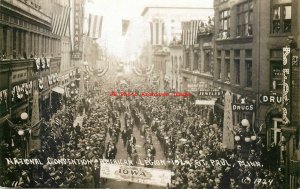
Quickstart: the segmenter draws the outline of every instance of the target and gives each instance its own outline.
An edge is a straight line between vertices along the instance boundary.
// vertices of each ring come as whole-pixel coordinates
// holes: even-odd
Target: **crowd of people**
[[[137,141],[136,137],[142,136],[144,141],[145,160],[153,161],[156,156],[156,149],[152,141],[157,138],[162,149],[165,159],[168,163],[165,169],[172,170],[172,179],[167,188],[172,189],[213,189],[218,188],[223,189],[230,188],[234,189],[267,188],[280,189],[283,185],[283,174],[280,169],[276,171],[260,166],[248,166],[237,163],[243,161],[262,162],[263,145],[259,136],[247,146],[236,142],[235,149],[227,149],[222,143],[222,135],[223,127],[217,121],[210,118],[211,106],[196,106],[189,98],[181,97],[132,97],[108,96],[110,90],[118,90],[110,84],[106,85],[106,90],[92,96],[88,95],[73,102],[72,100],[61,110],[54,115],[52,119],[41,127],[41,150],[30,151],[28,158],[39,158],[43,165],[29,165],[7,164],[1,179],[6,187],[49,187],[77,188],[81,187],[88,188],[99,188],[101,185],[99,164],[95,163],[84,165],[55,165],[47,164],[48,158],[59,159],[87,159],[96,162],[101,158],[115,159],[118,152],[117,145],[120,141],[128,154],[128,158],[132,161],[131,165],[136,166],[138,155],[136,146]],[[1,142],[1,151],[5,152],[2,156],[14,158],[21,157],[20,149],[13,147],[9,143]],[[132,88],[128,88],[125,90],[156,92],[155,88],[146,86]],[[212,160],[226,161],[229,164],[211,164]],[[74,122],[77,116],[83,117],[82,125]],[[140,132],[140,136],[135,136],[133,132],[135,126]],[[273,182],[255,182],[257,178]],[[249,130],[242,128],[235,131],[241,133]],[[176,160],[182,162],[177,164],[171,163]],[[209,162],[200,165],[195,162]],[[124,127],[122,127],[121,121],[124,121]],[[154,167],[148,163],[147,167]]]

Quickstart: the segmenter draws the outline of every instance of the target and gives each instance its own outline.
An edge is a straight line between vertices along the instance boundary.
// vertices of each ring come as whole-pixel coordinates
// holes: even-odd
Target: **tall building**
[[[70,16],[71,10],[71,5],[69,0],[47,0],[43,1],[35,0],[1,0],[0,5],[0,76],[1,80],[0,85],[0,141],[5,141],[9,144],[14,145],[10,140],[18,137],[18,131],[10,127],[6,120],[8,119],[15,123],[19,123],[21,113],[26,111],[31,119],[33,95],[34,91],[39,91],[39,103],[40,113],[39,118],[47,120],[50,119],[51,113],[56,112],[60,107],[60,101],[64,92],[63,86],[75,79],[75,65],[71,60]],[[2,162],[3,158],[1,158],[0,170],[2,170]]]
[[[179,89],[180,82],[180,78],[177,73],[177,78],[175,75],[175,71],[179,73],[179,68],[182,63],[183,58],[180,54],[176,53],[176,56],[170,56],[170,51],[169,47],[173,48],[172,53],[173,54],[175,46],[174,45],[174,41],[181,41],[181,22],[185,21],[194,20],[201,20],[206,21],[213,13],[213,7],[204,7],[196,3],[198,2],[187,4],[188,3],[183,4],[168,2],[159,5],[155,4],[146,6],[143,10],[141,15],[144,17],[144,21],[150,25],[146,30],[147,35],[145,36],[149,41],[150,44],[148,52],[149,52],[147,60],[148,60],[147,64],[149,65],[154,64],[154,69],[155,77],[161,78],[159,83],[164,83],[164,88],[167,90],[176,88],[176,82]],[[173,68],[175,68],[175,61],[177,61],[177,70]]]
[[[268,149],[273,144],[277,146],[281,145],[280,152],[276,158],[281,162],[285,161],[286,179],[286,188],[293,188],[295,180],[289,179],[296,175],[292,172],[295,149],[299,147],[299,123],[300,119],[299,110],[300,103],[299,88],[299,67],[296,56],[299,56],[299,47],[300,38],[299,33],[300,19],[300,3],[296,0],[268,0],[264,1],[256,0],[214,0],[215,18],[215,47],[214,74],[213,81],[215,87],[220,87],[231,92],[233,96],[233,104],[242,107],[253,106],[254,108],[240,110],[234,113],[234,124],[239,123],[243,118],[249,119],[253,128],[263,128],[259,134],[263,137]],[[286,50],[283,54],[283,48],[287,46],[291,48],[290,53]],[[286,63],[293,64],[289,67],[285,66]],[[282,153],[286,148],[286,156]]]

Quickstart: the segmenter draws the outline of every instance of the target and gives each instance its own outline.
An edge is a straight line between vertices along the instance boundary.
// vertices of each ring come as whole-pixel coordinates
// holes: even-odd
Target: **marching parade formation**
[[[299,48],[300,0],[135,0],[94,0],[0,0],[0,188],[74,188],[133,189],[147,188],[152,189],[300,189],[300,83]]]
[[[111,91],[125,90],[130,91],[156,91],[155,87],[146,85],[128,86],[121,89],[112,82],[114,78],[108,78],[100,84],[101,91],[93,92],[93,96],[89,94],[73,102],[67,102],[64,109],[58,111],[48,123],[44,123],[41,129],[42,146],[40,151],[31,151],[27,159],[39,159],[38,163],[28,163],[15,161],[14,159],[20,157],[18,149],[11,148],[7,143],[1,143],[1,150],[6,153],[7,168],[2,176],[5,180],[4,187],[29,187],[96,188],[109,186],[109,179],[101,178],[100,171],[101,167],[100,160],[114,160],[118,157],[129,166],[143,166],[149,168],[158,168],[172,170],[171,179],[166,188],[174,189],[215,188],[280,188],[283,181],[283,172],[273,170],[277,167],[267,159],[263,166],[262,154],[271,152],[263,152],[264,148],[260,139],[243,148],[238,144],[236,150],[228,150],[222,143],[222,127],[215,117],[209,118],[210,106],[201,107],[193,104],[189,98],[183,97],[126,97],[110,95]],[[247,133],[247,129],[235,131]],[[251,161],[251,165],[246,164]]]

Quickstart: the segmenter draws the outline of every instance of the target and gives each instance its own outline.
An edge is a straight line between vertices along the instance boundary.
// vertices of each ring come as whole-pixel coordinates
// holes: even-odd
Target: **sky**
[[[126,59],[135,59],[139,55],[144,39],[144,29],[147,25],[141,16],[142,11],[145,6],[154,5],[170,6],[170,5],[174,4],[182,6],[192,6],[196,3],[201,6],[213,8],[213,0],[91,0],[86,4],[85,11],[87,19],[89,13],[103,16],[102,33],[101,39],[96,40],[103,47],[101,48],[106,48],[108,53]],[[130,24],[129,29],[130,31],[126,37],[121,35],[122,31],[122,19],[126,19],[130,20]]]

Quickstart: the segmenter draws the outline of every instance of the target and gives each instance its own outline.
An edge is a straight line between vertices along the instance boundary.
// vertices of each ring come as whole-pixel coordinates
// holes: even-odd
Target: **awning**
[[[61,86],[57,86],[53,88],[52,91],[62,94],[64,94],[64,88],[61,87]]]

